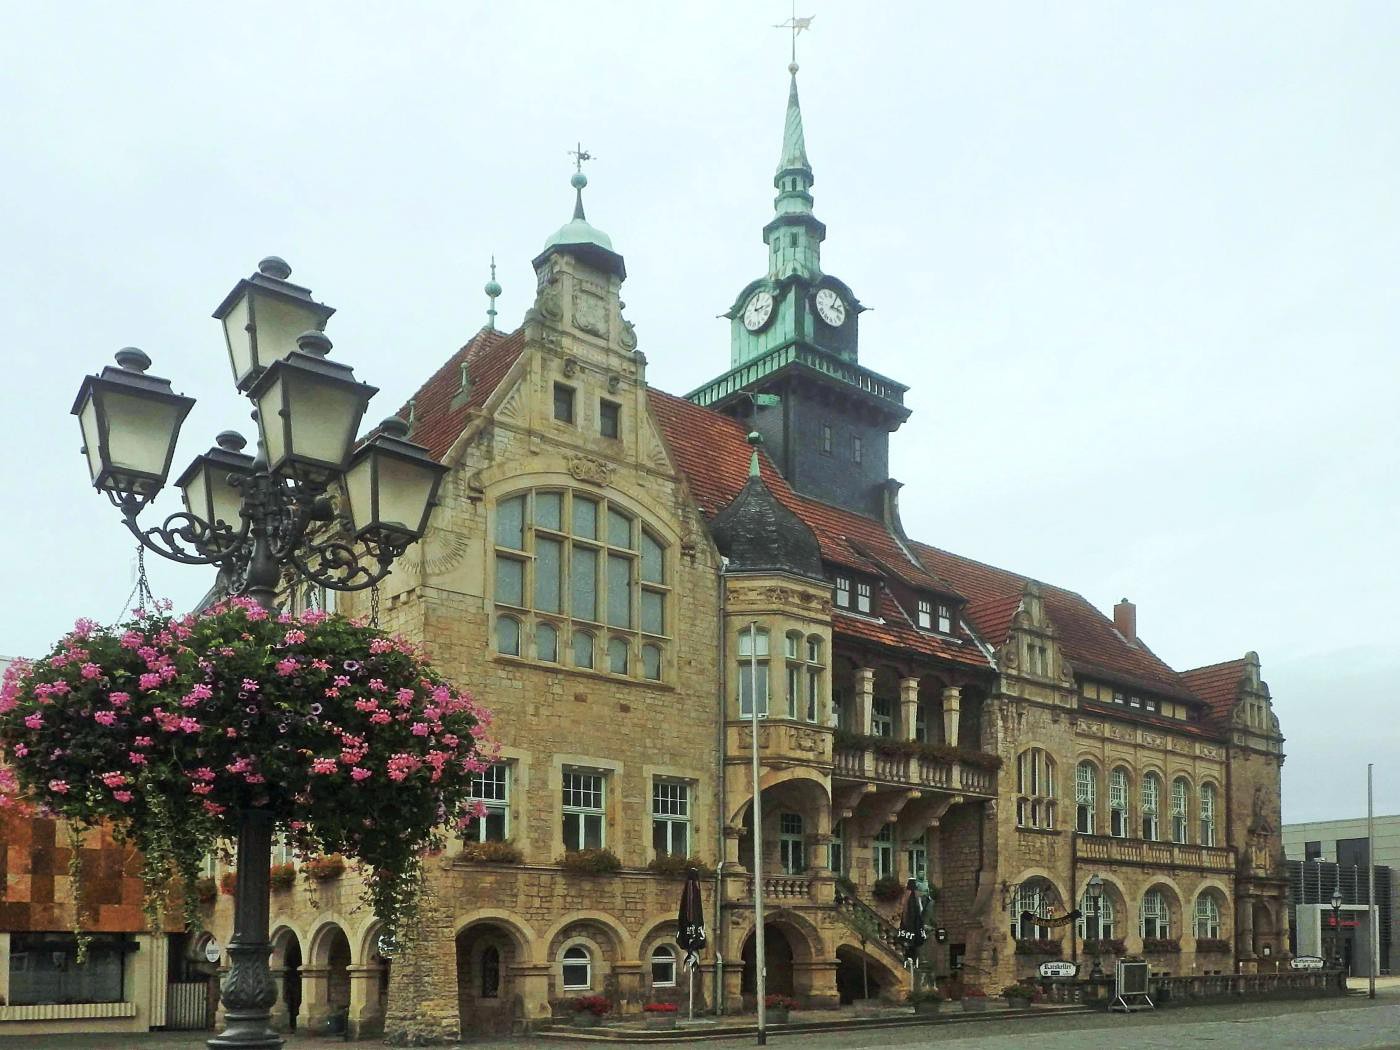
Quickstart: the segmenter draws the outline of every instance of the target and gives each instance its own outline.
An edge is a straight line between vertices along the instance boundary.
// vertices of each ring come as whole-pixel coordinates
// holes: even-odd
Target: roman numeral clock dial
[[[816,310],[821,320],[831,327],[839,327],[843,324],[846,317],[846,306],[838,293],[829,288],[824,288],[817,291],[814,298]]]
[[[766,325],[772,314],[774,303],[773,297],[769,292],[760,290],[749,299],[743,313],[743,322],[746,329],[755,333]]]

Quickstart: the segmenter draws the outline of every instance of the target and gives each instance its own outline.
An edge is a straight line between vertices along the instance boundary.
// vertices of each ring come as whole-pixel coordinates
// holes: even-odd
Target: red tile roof
[[[1181,676],[1191,690],[1206,703],[1214,721],[1221,725],[1226,725],[1230,722],[1234,707],[1239,697],[1242,683],[1248,673],[1245,659],[1240,658],[1181,672]]]
[[[509,335],[493,329],[482,329],[446,362],[419,390],[412,400],[414,425],[409,438],[426,447],[435,458],[441,460],[464,429],[469,415],[483,405],[522,352],[524,344],[523,328]],[[471,387],[465,400],[457,398],[461,391],[461,365],[467,363]]]
[[[971,634],[960,624],[956,640],[916,628],[888,590],[882,587],[879,608],[884,614],[881,621],[836,610],[833,615],[833,630],[836,635],[889,648],[912,652],[950,662],[986,670],[990,668],[990,661]]]

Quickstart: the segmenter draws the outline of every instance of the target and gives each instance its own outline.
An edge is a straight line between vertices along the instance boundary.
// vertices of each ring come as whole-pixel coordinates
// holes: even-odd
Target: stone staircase
[[[840,919],[867,943],[878,945],[895,961],[903,967],[904,955],[898,939],[898,926],[883,916],[856,895],[838,890],[835,896],[836,913]]]

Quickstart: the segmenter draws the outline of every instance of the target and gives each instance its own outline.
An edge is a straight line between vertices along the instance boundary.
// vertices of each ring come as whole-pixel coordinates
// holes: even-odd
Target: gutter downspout
[[[715,989],[712,1001],[716,1016],[722,1016],[724,1011],[724,986],[723,982],[724,960],[724,926],[722,918],[723,875],[726,861],[724,831],[727,811],[726,798],[725,768],[727,741],[727,697],[725,685],[726,651],[726,594],[723,575],[724,559],[719,557],[716,564],[716,579],[718,594],[717,643],[717,686],[718,708],[717,731],[717,785],[718,805],[716,815],[717,859],[715,880],[714,905]]]

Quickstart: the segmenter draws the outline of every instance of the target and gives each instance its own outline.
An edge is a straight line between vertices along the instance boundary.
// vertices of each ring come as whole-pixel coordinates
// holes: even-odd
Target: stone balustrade
[[[1212,1001],[1320,997],[1343,994],[1338,970],[1328,969],[1257,974],[1184,975],[1149,978],[1149,994],[1157,1006],[1179,1005]],[[1052,979],[1035,981],[1047,1002],[1061,1004],[1085,1004],[1107,1006],[1114,997],[1114,979],[1109,977],[1088,979]]]
[[[1078,855],[1081,861],[1096,861],[1108,864],[1126,864],[1144,867],[1189,869],[1198,871],[1228,874],[1235,869],[1235,851],[1229,848],[1077,834]]]
[[[996,771],[976,768],[954,760],[945,760],[918,753],[885,753],[874,748],[855,746],[837,746],[833,752],[833,776],[844,779],[865,780],[912,787],[932,788],[994,797],[996,790]]]

